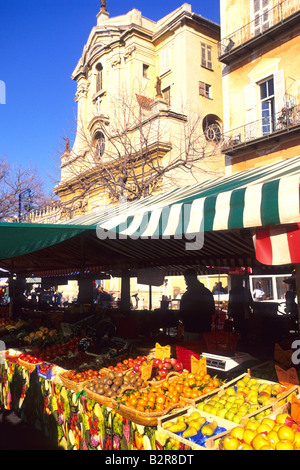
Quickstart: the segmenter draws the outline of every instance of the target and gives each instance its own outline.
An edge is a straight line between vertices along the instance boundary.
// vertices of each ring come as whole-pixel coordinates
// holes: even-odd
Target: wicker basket
[[[149,380],[148,383],[149,386],[160,386],[166,379],[168,382],[172,382],[175,378],[180,376],[181,374],[181,373],[174,371],[172,371],[168,373],[165,379],[157,381],[155,380]]]
[[[114,407],[118,412],[121,415],[125,418],[137,424],[150,427],[157,426],[158,422],[158,419],[170,413],[174,410],[181,407],[181,405],[176,404],[163,411],[158,412],[146,413],[148,412],[143,412],[133,409],[121,404],[118,404],[114,399]]]
[[[82,391],[88,382],[89,381],[80,382],[82,383],[77,383],[67,378],[66,375],[68,372],[64,373],[59,374],[59,378],[64,386],[76,392],[78,392]]]
[[[110,398],[103,395],[101,395],[92,391],[86,386],[84,387],[84,391],[87,397],[93,400],[102,405],[112,408],[114,407],[114,401]]]
[[[43,362],[35,363],[36,364],[29,363],[19,358],[18,361],[20,365],[29,370],[34,371],[37,365],[43,364],[41,363]]]

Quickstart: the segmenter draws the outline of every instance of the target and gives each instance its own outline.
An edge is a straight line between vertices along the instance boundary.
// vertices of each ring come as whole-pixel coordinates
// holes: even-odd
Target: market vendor
[[[190,268],[185,271],[184,276],[187,288],[187,290],[183,295],[180,302],[180,319],[182,320],[184,327],[184,340],[189,341],[201,339],[203,333],[211,331],[212,317],[215,312],[215,307],[213,294],[197,278],[197,273],[195,269]]]

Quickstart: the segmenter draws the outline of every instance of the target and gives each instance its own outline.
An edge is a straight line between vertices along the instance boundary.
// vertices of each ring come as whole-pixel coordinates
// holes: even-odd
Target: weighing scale
[[[232,379],[246,372],[250,368],[258,363],[258,360],[253,357],[247,353],[241,352],[236,352],[230,356],[224,356],[203,352],[200,354],[206,358],[207,370],[211,375],[215,373],[221,378]]]

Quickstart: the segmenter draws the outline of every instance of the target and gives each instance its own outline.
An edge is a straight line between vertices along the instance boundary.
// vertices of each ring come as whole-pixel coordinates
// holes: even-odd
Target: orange
[[[195,379],[193,378],[189,378],[188,381],[188,385],[191,386],[195,385]]]
[[[163,395],[159,395],[156,400],[156,403],[159,404],[164,404],[166,400],[166,397]]]
[[[157,403],[155,407],[155,410],[158,411],[164,411],[165,408],[164,405],[165,404]]]
[[[218,378],[214,378],[212,381],[214,387],[218,388],[220,385],[220,380]]]
[[[164,380],[161,385],[162,389],[168,389],[169,387],[169,382],[166,380]]]
[[[198,398],[199,396],[199,391],[198,389],[194,389],[192,392],[191,397],[193,399]]]
[[[147,405],[147,400],[144,399],[146,398],[140,398],[138,401],[138,406],[146,407]]]
[[[137,405],[135,409],[138,411],[143,412],[145,411],[145,408],[142,406],[141,405]]]
[[[192,393],[192,389],[191,391],[190,387],[186,387],[186,385],[183,389],[183,392],[182,393],[185,398],[190,398]]]
[[[211,378],[212,377],[208,374],[207,374],[203,376],[203,381],[208,382],[209,382],[209,381]]]
[[[179,403],[179,399],[178,395],[174,394],[171,398],[170,396],[170,402],[171,404],[175,404]]]

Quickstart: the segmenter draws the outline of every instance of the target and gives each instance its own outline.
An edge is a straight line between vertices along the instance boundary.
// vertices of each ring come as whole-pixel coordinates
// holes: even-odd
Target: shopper
[[[229,291],[228,308],[228,316],[233,319],[234,330],[240,334],[240,340],[242,345],[246,347],[247,343],[247,335],[249,319],[253,303],[253,301],[250,290],[245,288],[243,285],[243,277],[236,275],[238,276],[232,276],[231,281],[231,290]]]
[[[197,274],[196,270],[190,268],[185,271],[184,276],[187,288],[187,291],[182,296],[180,303],[180,319],[182,320],[184,327],[184,340],[189,341],[200,339],[202,339],[202,333],[211,331],[212,317],[215,312],[215,307],[213,295],[210,290],[205,287],[197,278]]]

